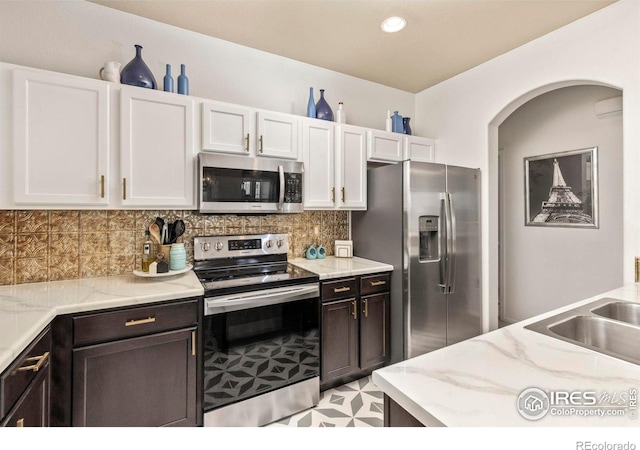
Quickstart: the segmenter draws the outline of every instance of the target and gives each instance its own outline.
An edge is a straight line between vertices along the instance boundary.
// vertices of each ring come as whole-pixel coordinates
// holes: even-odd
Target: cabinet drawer
[[[73,324],[74,346],[144,335],[183,327],[197,324],[198,308],[197,298],[183,302],[134,308],[110,312],[105,312],[76,317],[73,318]]]
[[[345,278],[334,281],[322,283],[322,301],[327,301],[350,297],[355,297],[357,294],[357,285],[356,278]]]
[[[377,274],[368,276],[361,277],[360,286],[360,291],[362,296],[376,293],[389,291],[390,287],[390,277],[389,273],[385,273],[381,274]]]
[[[50,329],[46,328],[34,341],[15,361],[2,375],[0,379],[1,388],[0,391],[0,419],[5,416],[28,387],[38,374],[40,370],[45,368],[49,364],[52,342]]]

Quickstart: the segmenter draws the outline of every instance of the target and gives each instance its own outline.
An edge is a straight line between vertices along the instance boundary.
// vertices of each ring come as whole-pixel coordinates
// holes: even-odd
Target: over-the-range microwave
[[[198,188],[198,204],[200,213],[233,213],[237,214],[286,213],[296,213],[303,212],[303,162],[281,160],[264,157],[255,157],[223,155],[201,152],[198,157],[199,161]]]

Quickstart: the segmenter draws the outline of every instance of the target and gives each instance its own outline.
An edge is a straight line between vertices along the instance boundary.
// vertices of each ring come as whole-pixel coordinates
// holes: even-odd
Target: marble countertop
[[[57,315],[156,302],[203,295],[203,287],[192,270],[175,276],[159,278],[140,278],[132,274],[118,276],[60,281],[4,286],[0,286],[0,373],[6,369],[19,354]]]
[[[304,258],[300,258],[289,260],[289,262],[297,266],[317,274],[320,280],[349,276],[363,275],[380,272],[391,271],[394,269],[393,265],[378,262],[358,257],[346,258],[337,258],[333,256],[329,256],[323,259],[308,260]]]
[[[570,391],[595,391],[599,402],[602,395],[610,395],[618,402],[624,395],[628,403],[631,389],[640,390],[640,366],[571,344],[524,328],[528,324],[604,297],[640,302],[640,285],[633,284],[573,304],[436,351],[374,371],[372,382],[426,426],[540,426],[545,427],[568,426],[606,426],[611,427],[640,426],[640,418],[630,418],[629,410],[621,417],[580,416],[574,413],[563,416],[550,413],[536,421],[525,419],[516,408],[517,398],[523,390],[534,387],[547,392]]]

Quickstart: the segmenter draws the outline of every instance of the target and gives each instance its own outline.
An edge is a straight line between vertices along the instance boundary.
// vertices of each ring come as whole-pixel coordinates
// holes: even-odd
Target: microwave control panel
[[[298,173],[285,173],[285,188],[284,203],[302,203],[302,174]]]

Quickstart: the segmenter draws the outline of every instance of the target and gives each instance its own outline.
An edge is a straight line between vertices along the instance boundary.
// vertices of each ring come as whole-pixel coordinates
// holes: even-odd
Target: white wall
[[[634,256],[640,253],[640,222],[639,211],[640,175],[639,170],[640,124],[640,3],[633,0],[622,0],[558,30],[422,92],[416,96],[415,133],[437,138],[436,160],[442,162],[479,167],[482,171],[483,297],[486,330],[496,327],[498,314],[498,159],[497,126],[512,112],[531,98],[557,87],[581,83],[610,85],[624,90],[623,145],[624,171],[624,248],[623,261],[625,282],[634,282],[633,267]]]
[[[166,63],[171,64],[175,81],[181,64],[185,64],[190,86],[190,95],[305,116],[310,86],[314,88],[317,101],[320,87],[326,89],[325,96],[335,112],[339,101],[344,102],[348,123],[384,130],[386,110],[398,110],[409,117],[414,115],[414,98],[413,94],[213,38],[84,1],[4,1],[0,2],[0,61],[98,79],[98,71],[105,61],[116,60],[124,65],[135,56],[134,44],[143,45],[143,58],[154,74],[157,82],[161,87]]]
[[[501,163],[500,180],[500,195],[502,202],[500,217],[501,233],[501,318],[509,322],[516,322],[536,315],[618,287],[622,284],[623,241],[622,170],[622,112],[612,113],[598,117],[594,111],[595,102],[620,96],[620,91],[602,86],[574,86],[546,93],[526,103],[507,118],[499,127],[499,143]],[[524,158],[598,146],[598,149],[599,217],[599,228],[525,227]]]

